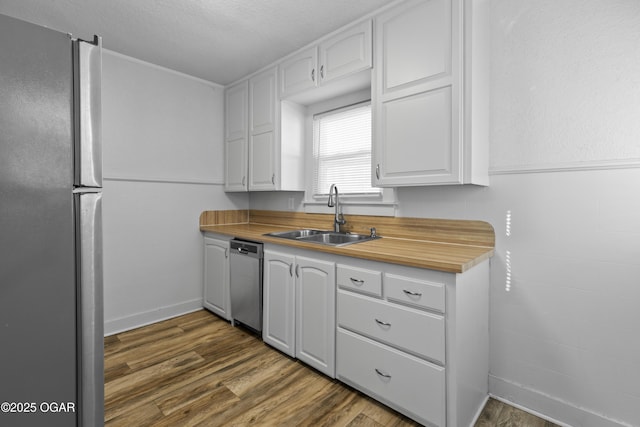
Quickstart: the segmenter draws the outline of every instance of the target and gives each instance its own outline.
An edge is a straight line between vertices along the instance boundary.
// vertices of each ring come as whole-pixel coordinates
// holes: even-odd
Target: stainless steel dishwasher
[[[262,332],[262,285],[263,263],[263,244],[233,238],[230,242],[230,290],[232,325],[241,324],[257,332]]]

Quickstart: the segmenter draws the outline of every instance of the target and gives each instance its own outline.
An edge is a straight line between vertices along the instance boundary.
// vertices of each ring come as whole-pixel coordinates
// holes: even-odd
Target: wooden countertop
[[[248,211],[247,217],[241,216],[242,220],[249,219],[245,223],[231,223],[229,213],[238,211],[206,211],[201,215],[200,230],[250,240],[371,260],[455,273],[461,273],[493,256],[493,229],[489,224],[478,221],[434,220],[411,219],[413,224],[425,222],[426,232],[414,232],[418,238],[405,238],[406,234],[399,231],[394,235],[384,234],[385,229],[392,233],[393,228],[387,224],[393,222],[402,223],[409,219],[387,219],[351,216],[346,218],[356,227],[363,223],[370,224],[382,223],[382,228],[377,228],[381,239],[337,247],[264,235],[273,232],[307,228],[328,229],[331,223],[324,224],[327,216],[320,214],[307,214],[288,212],[277,212],[261,211]],[[463,235],[467,228],[477,235],[478,229],[482,229],[482,237]],[[443,229],[454,230],[449,242],[446,238],[446,233]],[[315,220],[320,220],[325,226],[320,228]],[[435,233],[436,237],[431,240],[424,238]],[[263,222],[268,216],[274,224]],[[308,225],[300,226],[301,218]],[[481,244],[467,244],[468,241]]]

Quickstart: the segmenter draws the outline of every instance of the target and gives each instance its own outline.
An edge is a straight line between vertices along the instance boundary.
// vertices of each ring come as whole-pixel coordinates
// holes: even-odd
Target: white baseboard
[[[191,300],[143,312],[136,313],[115,319],[105,320],[104,325],[105,336],[109,336],[171,318],[199,310],[203,308],[203,303],[202,298]]]
[[[633,427],[632,425],[597,413],[586,408],[582,408],[542,392],[531,389],[521,384],[491,375],[489,375],[489,392],[492,397],[531,414],[564,427]]]

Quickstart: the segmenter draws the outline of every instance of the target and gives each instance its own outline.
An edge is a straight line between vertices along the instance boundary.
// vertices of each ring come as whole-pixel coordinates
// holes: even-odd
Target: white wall
[[[104,204],[103,210],[104,242],[104,294],[105,334],[110,334],[187,312],[202,307],[202,236],[198,228],[198,219],[201,212],[208,209],[240,209],[248,207],[247,195],[226,195],[223,191],[223,88],[219,86],[105,50],[103,57],[103,74]]]
[[[493,175],[484,201],[469,201],[469,210],[481,213],[489,203],[492,210],[486,214],[497,230],[497,253],[492,263],[491,312],[491,392],[575,426],[640,425],[640,309],[640,181],[640,2],[633,0],[534,0],[492,0],[492,78],[491,165],[495,172],[537,170],[541,173]],[[507,217],[510,213],[510,225],[507,237]]]
[[[496,229],[496,254],[491,261],[491,357],[489,387],[492,394],[572,426],[589,427],[616,425],[640,426],[640,201],[640,3],[636,0],[491,0],[491,186],[405,188],[398,190],[399,216],[474,219],[487,220]],[[251,195],[251,207],[286,210],[288,194],[280,195]]]

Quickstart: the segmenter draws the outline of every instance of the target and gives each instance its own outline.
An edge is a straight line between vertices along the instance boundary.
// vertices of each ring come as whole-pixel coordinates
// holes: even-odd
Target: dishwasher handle
[[[232,255],[241,255],[259,259],[263,257],[263,249],[262,244],[248,241],[234,239],[230,241],[230,249]]]

